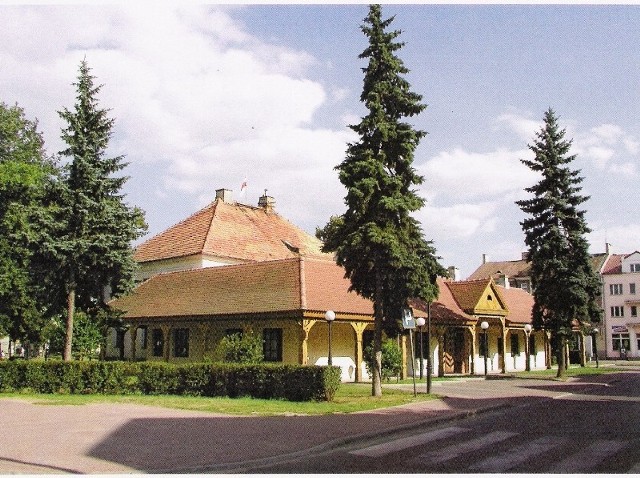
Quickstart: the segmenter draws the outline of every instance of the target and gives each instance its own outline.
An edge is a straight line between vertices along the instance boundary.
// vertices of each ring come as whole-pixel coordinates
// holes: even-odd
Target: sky
[[[358,139],[347,125],[357,124],[366,112],[360,100],[365,62],[357,57],[368,45],[360,27],[368,11],[367,4],[218,4],[163,2],[24,4],[0,1],[0,102],[22,106],[28,119],[37,119],[49,154],[65,149],[59,134],[64,125],[57,111],[73,108],[79,63],[85,58],[97,83],[103,85],[98,98],[115,121],[109,154],[126,156],[126,201],[145,210],[150,238],[215,200],[215,189],[231,189],[237,201],[254,205],[265,191],[275,198],[277,212],[312,235],[334,215],[343,214],[345,191],[334,168],[344,159],[347,144]],[[383,17],[396,16],[391,27],[402,31],[399,39],[406,44],[397,53],[410,71],[406,76],[414,92],[421,94],[427,109],[409,122],[428,133],[415,152],[414,167],[425,179],[417,191],[427,204],[414,215],[421,222],[425,238],[432,241],[444,267],[456,266],[465,279],[481,264],[483,253],[491,260],[517,260],[525,250],[521,221],[526,217],[514,202],[530,196],[523,190],[539,180],[520,160],[533,158],[528,147],[541,127],[545,111],[552,107],[572,144],[573,168],[581,171],[586,214],[592,253],[604,252],[607,241],[616,254],[640,250],[639,176],[640,172],[640,56],[640,5],[462,5],[384,3]]]

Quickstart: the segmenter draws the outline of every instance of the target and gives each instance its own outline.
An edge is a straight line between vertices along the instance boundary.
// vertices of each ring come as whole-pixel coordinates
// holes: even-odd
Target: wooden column
[[[475,357],[477,353],[476,334],[476,324],[469,326],[468,329],[471,335],[471,339],[470,368],[470,375],[475,375]]]
[[[363,333],[369,323],[363,322],[351,322],[350,324],[354,330],[355,336],[355,382],[362,382],[361,369],[363,360]]]
[[[131,354],[131,355],[130,361],[135,361],[136,359],[136,344],[138,325],[137,323],[132,323],[129,330],[130,332]]]
[[[507,330],[505,324],[505,319],[501,317],[500,321],[501,325],[501,335],[500,339],[502,344],[502,353],[499,357],[499,365],[501,369],[501,373],[506,374],[506,354],[507,342],[506,338]]]
[[[168,362],[170,358],[171,335],[171,327],[167,325],[162,325],[161,328],[163,335],[164,345],[163,356],[164,360]]]
[[[303,319],[297,323],[300,325],[300,337],[299,360],[300,365],[308,365],[308,339],[309,333],[311,329],[315,324],[318,321],[314,319]]]

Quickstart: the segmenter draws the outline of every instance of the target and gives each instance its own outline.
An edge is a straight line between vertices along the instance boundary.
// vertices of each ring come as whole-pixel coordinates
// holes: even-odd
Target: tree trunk
[[[67,302],[67,315],[64,347],[63,356],[63,361],[72,361],[72,346],[73,328],[73,324],[75,309],[75,288],[71,288],[68,293]]]
[[[383,315],[382,298],[383,290],[382,280],[382,276],[377,267],[376,269],[376,295],[374,303],[374,347],[373,351],[375,360],[372,381],[372,396],[378,397],[382,396],[381,380],[382,342]]]
[[[566,338],[563,336],[557,336],[558,341],[556,353],[558,363],[557,378],[562,378],[566,376],[566,359],[565,361],[566,353]]]

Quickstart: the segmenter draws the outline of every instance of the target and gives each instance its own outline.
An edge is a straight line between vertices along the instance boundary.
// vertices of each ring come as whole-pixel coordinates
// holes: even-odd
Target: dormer
[[[640,273],[640,252],[636,251],[624,257],[621,264],[622,268],[622,273]]]

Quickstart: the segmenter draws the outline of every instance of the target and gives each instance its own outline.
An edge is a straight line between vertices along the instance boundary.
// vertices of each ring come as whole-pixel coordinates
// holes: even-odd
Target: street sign
[[[411,309],[407,308],[406,308],[402,310],[402,320],[403,328],[406,329],[414,329],[416,326],[415,319],[413,318]]]

